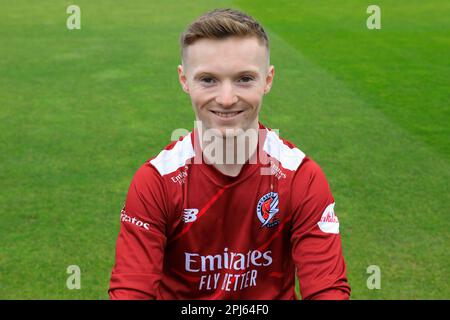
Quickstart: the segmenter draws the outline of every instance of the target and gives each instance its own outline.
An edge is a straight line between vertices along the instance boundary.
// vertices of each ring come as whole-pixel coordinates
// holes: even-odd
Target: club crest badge
[[[265,227],[270,228],[277,226],[280,222],[277,216],[276,216],[279,210],[278,206],[279,202],[279,198],[278,193],[274,192],[270,192],[262,196],[257,205],[256,210],[257,216],[261,223],[261,228]]]

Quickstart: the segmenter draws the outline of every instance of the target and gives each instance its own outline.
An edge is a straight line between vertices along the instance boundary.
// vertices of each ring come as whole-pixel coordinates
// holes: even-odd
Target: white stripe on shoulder
[[[274,131],[267,130],[267,135],[264,143],[263,150],[270,156],[278,160],[284,168],[294,171],[298,169],[305,156],[305,155],[302,151],[295,147],[291,148],[284,143]]]
[[[172,149],[168,150],[162,150],[157,156],[149,162],[157,169],[161,176],[171,173],[175,171],[182,166],[184,166],[187,160],[195,156],[195,152],[192,145],[191,136],[192,133],[190,133],[181,140],[176,142]]]

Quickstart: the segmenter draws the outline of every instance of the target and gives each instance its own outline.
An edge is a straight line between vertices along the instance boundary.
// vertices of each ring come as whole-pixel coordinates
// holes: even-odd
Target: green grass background
[[[200,14],[217,7],[232,7],[244,10],[259,20],[267,29],[271,42],[272,63],[277,67],[273,90],[265,99],[260,121],[273,128],[279,128],[281,136],[293,142],[319,163],[327,175],[335,197],[353,299],[450,299],[449,219],[450,133],[449,125],[450,49],[450,2],[442,0],[342,1],[173,1],[41,1],[37,2],[0,0],[0,299],[106,299],[121,209],[131,177],[143,161],[159,152],[169,142],[172,129],[193,127],[193,114],[188,96],[183,93],[177,81],[176,67],[179,62],[178,36],[187,24]],[[76,3],[81,9],[81,30],[66,30],[66,7]],[[382,13],[382,30],[368,30],[366,7],[378,3]],[[81,290],[67,290],[66,267],[73,264],[81,267]],[[378,265],[381,269],[381,290],[369,290],[366,285],[368,265]]]

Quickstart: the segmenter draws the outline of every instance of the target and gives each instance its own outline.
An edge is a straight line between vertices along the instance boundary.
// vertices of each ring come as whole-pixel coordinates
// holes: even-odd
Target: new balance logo
[[[199,211],[200,210],[193,208],[189,209],[184,209],[183,220],[186,223],[194,222],[197,218],[197,215]]]

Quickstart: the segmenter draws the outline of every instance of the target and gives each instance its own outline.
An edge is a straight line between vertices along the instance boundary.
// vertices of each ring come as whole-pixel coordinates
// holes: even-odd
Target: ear
[[[183,65],[178,65],[178,69],[177,67],[179,81],[182,87],[183,91],[189,94],[189,89],[186,76],[184,72]]]
[[[264,94],[266,94],[269,92],[270,92],[272,85],[275,71],[273,66],[272,64],[269,68],[267,73],[266,76],[264,90]]]

